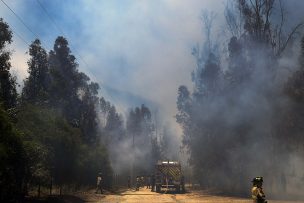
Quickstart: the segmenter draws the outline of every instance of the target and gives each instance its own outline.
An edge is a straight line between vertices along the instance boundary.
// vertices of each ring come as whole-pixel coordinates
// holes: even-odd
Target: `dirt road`
[[[176,202],[179,203],[238,203],[252,203],[252,200],[248,199],[244,199],[235,197],[228,197],[209,195],[203,191],[195,191],[189,192],[185,194],[163,193],[159,194],[151,191],[147,189],[140,189],[140,191],[128,190],[120,192],[122,193],[101,195],[101,194],[94,195],[90,195],[86,197],[87,202],[102,203],[118,203],[122,202],[129,203],[172,203]],[[268,203],[304,203],[304,201],[285,201],[269,200]]]

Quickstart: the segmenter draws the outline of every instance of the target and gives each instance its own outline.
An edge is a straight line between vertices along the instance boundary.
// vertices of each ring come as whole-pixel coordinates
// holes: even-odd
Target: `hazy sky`
[[[195,61],[191,53],[191,48],[204,39],[200,17],[202,10],[214,11],[217,15],[217,22],[223,22],[224,16],[224,9],[226,0],[64,0],[3,0],[12,8],[35,34],[39,36],[45,48],[50,51],[56,37],[63,34],[52,22],[43,9],[39,6],[39,2],[43,5],[52,19],[61,29],[71,45],[72,52],[78,59],[80,71],[84,72],[102,86],[101,93],[121,110],[125,111],[130,107],[138,106],[145,102],[153,106],[153,112],[157,107],[159,113],[169,122],[176,127],[174,116],[176,109],[177,87],[182,84],[191,86],[191,72],[195,67]],[[13,38],[14,42],[10,47],[13,52],[12,59],[13,69],[21,82],[26,76],[26,63],[28,56],[26,52],[29,46],[16,35],[18,34],[29,44],[36,38],[12,13],[0,0],[0,15],[11,27],[15,33]],[[214,29],[215,35],[221,35],[222,31],[221,23],[216,23],[220,25]],[[80,60],[79,53],[86,63]]]

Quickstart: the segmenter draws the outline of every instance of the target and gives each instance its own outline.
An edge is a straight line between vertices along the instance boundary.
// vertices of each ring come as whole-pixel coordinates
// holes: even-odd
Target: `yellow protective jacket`
[[[265,201],[265,195],[262,188],[261,187],[253,186],[252,191],[251,189],[252,194],[252,198],[254,201],[255,202],[260,203],[264,203]]]

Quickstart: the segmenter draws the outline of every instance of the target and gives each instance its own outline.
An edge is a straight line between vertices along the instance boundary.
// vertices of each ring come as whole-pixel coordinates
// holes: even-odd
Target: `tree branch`
[[[304,25],[304,23],[299,23],[298,25],[294,27],[290,34],[288,35],[287,39],[281,48],[279,49],[277,54],[275,55],[278,57],[280,56],[287,46],[289,42],[296,33],[298,30],[299,29]]]

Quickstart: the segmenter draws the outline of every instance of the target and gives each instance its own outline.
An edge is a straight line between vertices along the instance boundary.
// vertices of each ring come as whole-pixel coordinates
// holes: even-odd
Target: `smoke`
[[[243,191],[248,194],[250,190],[250,180],[256,176],[263,176],[265,180],[265,189],[266,187],[269,195],[276,196],[280,194],[298,195],[302,194],[300,190],[295,188],[303,188],[303,171],[300,165],[304,160],[298,154],[287,149],[292,143],[284,142],[289,138],[278,139],[279,130],[273,128],[279,128],[279,123],[284,115],[285,109],[287,109],[292,105],[287,97],[283,96],[281,92],[284,82],[290,75],[286,74],[282,75],[275,75],[280,80],[273,79],[273,75],[266,71],[269,65],[268,58],[259,56],[254,60],[260,60],[254,67],[254,72],[250,81],[246,82],[245,87],[240,87],[240,92],[236,93],[232,92],[208,101],[202,109],[201,105],[194,109],[196,121],[204,126],[197,126],[198,130],[192,133],[199,137],[194,139],[191,147],[195,149],[191,153],[192,164],[202,166],[200,167],[210,172],[204,175],[205,171],[200,172],[200,168],[196,170],[197,175],[205,177],[210,180],[218,183],[219,185],[202,181],[202,184],[210,185],[227,190],[233,186],[230,184],[240,184],[236,190]],[[215,141],[211,138],[216,135],[220,136]],[[286,186],[281,179],[286,179]],[[289,189],[284,191],[282,187],[287,187]],[[208,165],[213,161],[215,165]],[[283,68],[278,65],[274,68]],[[203,163],[195,163],[203,160]],[[204,165],[211,168],[205,168]]]
[[[252,43],[249,38],[238,38],[229,42],[229,60],[225,60],[225,53],[221,52],[216,56],[220,62],[213,60],[214,56],[206,55],[206,60],[200,61],[205,58],[200,53],[194,52],[199,66],[194,79],[201,85],[195,85],[190,99],[180,96],[181,109],[178,115],[179,121],[184,127],[184,140],[190,152],[190,162],[193,166],[196,176],[204,187],[214,187],[228,193],[249,194],[252,177],[263,176],[265,181],[265,187],[269,196],[283,198],[287,196],[299,197],[303,195],[298,188],[303,188],[304,184],[303,179],[304,175],[301,165],[304,160],[301,156],[304,152],[292,140],[302,140],[294,134],[298,132],[288,132],[291,128],[287,127],[291,121],[287,118],[291,113],[295,104],[285,91],[287,82],[298,68],[299,47],[295,46],[288,47],[280,60],[271,57],[270,48],[259,42]],[[218,67],[222,68],[219,73],[211,72]],[[294,40],[294,45],[299,44],[298,40]],[[291,27],[290,23],[287,27]]]
[[[101,141],[107,146],[109,156],[114,173],[126,178],[128,176],[132,176],[133,178],[138,175],[148,175],[153,173],[155,165],[158,160],[180,160],[180,141],[176,135],[174,129],[159,116],[158,111],[152,111],[145,116],[141,117],[144,112],[143,107],[133,109],[129,109],[123,117],[124,121],[123,125],[114,129],[107,128],[109,120],[108,113],[104,113],[99,109],[99,132],[101,137]],[[151,119],[148,118],[151,112]],[[120,178],[120,182],[124,178]],[[138,110],[141,112],[137,114]]]
[[[223,14],[226,1],[203,1],[199,0],[183,1],[169,0],[147,1],[63,1],[55,0],[53,1],[42,1],[50,14],[67,35],[68,40],[72,46],[72,52],[77,51],[85,60],[88,65],[84,64],[75,53],[80,65],[79,69],[101,84],[102,88],[101,94],[114,103],[122,114],[127,114],[130,107],[140,105],[144,103],[151,107],[152,113],[158,109],[159,138],[169,139],[168,143],[167,158],[181,156],[178,149],[181,139],[182,129],[175,123],[176,105],[176,90],[180,83],[192,87],[190,72],[196,67],[196,62],[190,54],[192,47],[199,41],[203,41],[207,38],[201,31],[201,25],[200,16],[203,9],[214,11],[217,17],[214,23],[213,36],[221,36],[220,43],[225,43],[224,48],[221,44],[219,50],[227,50],[228,38]],[[227,173],[234,174],[233,178],[243,179],[242,185],[247,192],[250,185],[247,181],[258,175],[265,175],[265,188],[272,182],[268,177],[270,173],[277,177],[283,172],[286,176],[290,192],[293,188],[304,188],[298,183],[302,176],[300,169],[303,161],[298,153],[286,155],[284,150],[275,153],[276,163],[281,162],[284,166],[271,164],[274,158],[272,150],[269,146],[276,142],[270,135],[276,134],[270,126],[278,125],[281,110],[288,109],[292,103],[281,91],[287,79],[297,68],[297,55],[299,48],[296,40],[293,47],[276,64],[272,64],[259,46],[252,47],[253,57],[250,61],[255,65],[248,65],[254,70],[251,80],[244,86],[237,87],[239,93],[231,93],[227,90],[227,95],[210,101],[206,106],[196,108],[195,119],[214,127],[218,131],[222,130],[223,138],[213,145],[209,144],[206,139],[206,145],[197,147],[199,157],[193,157],[197,160],[209,160],[220,157],[222,153],[212,154],[227,148],[228,160],[215,163],[222,168],[233,171],[246,171],[246,177],[240,177],[235,173]],[[21,17],[41,38],[47,49],[51,47],[56,37],[61,34],[52,24],[48,18],[34,1],[8,1],[9,4]],[[125,171],[129,169],[131,161],[135,158],[148,155],[145,149],[138,149],[133,146],[133,141],[129,138],[122,142],[109,148],[113,166],[118,171]],[[18,79],[20,83],[26,76],[27,47],[15,33],[14,38],[12,62],[17,71]],[[286,19],[285,24],[286,32],[303,19],[304,2],[296,0],[282,1],[285,7]],[[25,29],[23,25],[3,6],[0,10],[5,21],[28,42],[33,41],[35,37]],[[220,177],[229,187],[232,178],[222,172]],[[227,55],[222,55],[220,67],[228,67]],[[206,134],[200,126],[193,126],[196,135]],[[273,14],[279,22],[279,9],[275,9]],[[245,143],[236,147],[233,143],[239,140]],[[275,75],[270,74],[269,67],[277,70]],[[167,132],[162,132],[162,126],[167,126]],[[226,132],[223,130],[232,128],[238,130]],[[243,157],[256,157],[247,161]],[[261,170],[265,166],[269,171]],[[277,145],[285,147],[281,142]],[[219,173],[207,174],[211,176]],[[219,123],[225,127],[220,128]]]
[[[41,1],[51,17],[63,31],[71,46],[72,53],[76,56],[80,65],[79,70],[86,73],[92,80],[99,83],[102,88],[101,94],[117,106],[121,113],[125,113],[130,107],[145,103],[153,109],[158,109],[163,118],[176,130],[175,135],[180,137],[181,131],[179,127],[174,121],[176,96],[176,89],[179,84],[191,85],[191,77],[187,74],[195,64],[189,54],[193,45],[202,38],[199,18],[202,9],[206,8],[220,13],[224,6],[224,1],[202,1],[198,0],[184,1],[159,0],[155,1],[101,1],[97,0],[81,1],[65,1],[55,0],[53,1]],[[39,6],[36,1],[7,1],[9,5],[40,38],[44,47],[48,50],[52,48],[55,38],[62,34],[53,24],[48,17]],[[27,57],[25,53],[29,47],[14,33],[14,42],[12,46],[15,51],[12,56],[13,67],[17,70],[18,80],[21,85],[27,74]],[[29,43],[35,38],[6,7],[2,6],[0,12],[11,27]],[[79,54],[84,59],[85,63],[80,59]],[[221,21],[224,16],[218,16]]]

